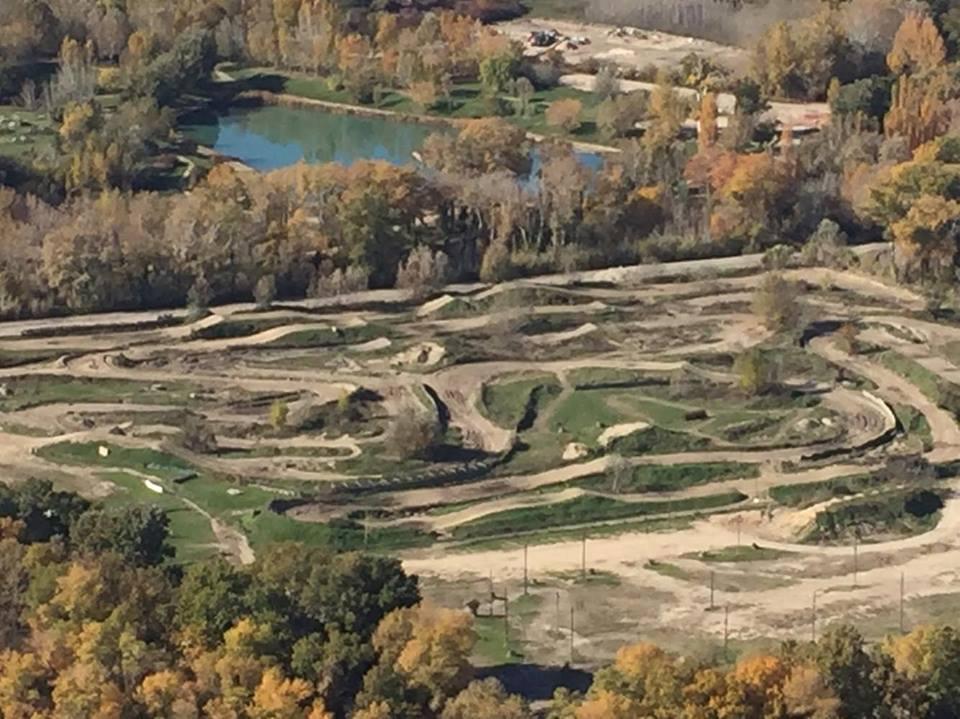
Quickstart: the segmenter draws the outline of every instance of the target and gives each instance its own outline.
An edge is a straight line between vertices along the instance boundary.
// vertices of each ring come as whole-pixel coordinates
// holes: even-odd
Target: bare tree
[[[40,99],[37,87],[33,80],[29,79],[24,82],[21,89],[20,96],[20,104],[27,110],[34,111],[39,107]]]
[[[398,269],[396,287],[412,290],[415,297],[424,297],[448,283],[451,275],[449,258],[441,251],[433,251],[425,245],[421,245],[413,250],[405,261],[401,263]]]

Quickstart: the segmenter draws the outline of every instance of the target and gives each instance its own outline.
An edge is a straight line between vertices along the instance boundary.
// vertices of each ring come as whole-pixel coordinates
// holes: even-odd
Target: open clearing
[[[43,475],[113,502],[155,502],[168,511],[180,561],[221,553],[245,562],[267,541],[298,540],[338,548],[399,553],[433,599],[455,605],[474,600],[488,613],[491,578],[497,594],[517,597],[527,588],[504,645],[492,619],[484,642],[491,660],[567,661],[570,606],[576,611],[575,661],[601,662],[621,643],[641,636],[669,643],[672,635],[720,641],[726,606],[732,642],[808,636],[815,591],[820,624],[842,618],[873,634],[886,630],[899,602],[901,573],[907,578],[907,620],[917,622],[944,612],[960,589],[960,502],[954,498],[960,443],[955,403],[960,324],[928,317],[922,297],[853,272],[807,269],[785,273],[806,286],[801,302],[815,319],[800,342],[770,334],[749,310],[759,257],[611,270],[485,286],[449,286],[444,297],[416,301],[397,290],[279,305],[264,311],[245,305],[218,308],[203,317],[138,313],[5,324],[0,332],[0,354],[13,359],[0,372],[0,466],[11,480]],[[732,366],[738,353],[757,346],[780,368],[772,391],[753,397],[740,389]],[[429,418],[439,431],[430,450],[408,457],[392,436],[411,414]],[[837,329],[855,322],[857,354]]]

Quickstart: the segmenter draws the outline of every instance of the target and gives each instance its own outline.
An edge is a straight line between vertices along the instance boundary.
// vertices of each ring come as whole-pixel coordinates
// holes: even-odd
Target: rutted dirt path
[[[535,371],[557,374],[568,393],[571,372],[584,367],[671,373],[691,368],[683,356],[692,352],[729,352],[765,339],[769,335],[741,311],[724,314],[721,305],[744,301],[757,282],[754,276],[655,284],[666,277],[757,270],[760,255],[714,260],[606,270],[506,283],[486,293],[489,297],[513,289],[554,288],[593,299],[591,304],[533,308],[533,315],[583,312],[585,321],[575,330],[539,336],[545,345],[591,335],[582,328],[603,322],[597,311],[619,302],[649,302],[650,315],[629,323],[631,332],[652,334],[704,324],[719,326],[708,342],[696,336],[664,351],[637,353],[624,344],[618,351],[570,360],[477,362],[438,369],[407,370],[385,363],[373,373],[354,360],[341,371],[233,366],[227,372],[208,365],[166,367],[149,363],[160,354],[224,352],[266,346],[292,333],[372,319],[370,313],[336,311],[343,299],[291,303],[275,315],[290,318],[290,323],[238,339],[193,340],[193,332],[232,319],[250,317],[251,305],[225,307],[194,323],[139,331],[92,332],[112,323],[156,322],[163,313],[137,313],[0,325],[0,343],[21,349],[70,348],[69,358],[0,371],[0,381],[26,375],[134,380],[147,383],[191,382],[203,387],[268,393],[307,392],[316,403],[329,402],[360,386],[383,393],[390,414],[413,402],[414,387],[429,383],[473,446],[497,453],[509,448],[514,434],[486,419],[479,408],[483,383],[511,373]],[[631,534],[589,542],[597,565],[646,586],[669,591],[681,599],[665,618],[706,625],[696,614],[696,592],[686,583],[643,568],[644,561],[735,544],[734,517],[743,517],[742,540],[771,546],[772,529],[756,510],[695,522],[692,529],[668,534]],[[584,496],[583,489],[568,488],[533,499],[516,494],[603,472],[610,460],[602,458],[528,475],[484,480],[460,486],[381,493],[390,508],[414,508],[461,501],[490,500],[449,514],[423,520],[442,531],[503,509]],[[760,477],[728,480],[675,492],[617,497],[640,502],[699,497],[736,489],[749,497],[748,508],[774,486],[816,482],[863,471],[875,458],[853,461],[845,456],[827,467],[798,471],[783,465],[798,461],[809,448],[768,450],[723,449],[636,457],[632,463],[664,465],[705,462],[743,462],[760,465]],[[0,466],[19,476],[38,470],[66,470],[42,461],[34,452],[44,446],[69,440],[161,447],[163,440],[112,436],[102,429],[82,430],[68,414],[158,412],[174,409],[166,404],[58,403],[0,415],[0,421],[69,432],[56,437],[35,437],[10,432],[0,433]],[[960,521],[957,501],[949,500],[938,528],[928,534],[864,548],[864,555],[891,556],[891,566],[878,566],[863,573],[864,587],[855,596],[873,602],[889,599],[888,580],[894,571],[910,571],[918,592],[935,593],[947,585],[934,560],[960,560],[956,534]],[[866,357],[850,356],[838,349],[831,336],[814,339],[809,348],[828,361],[873,381],[882,400],[917,408],[930,424],[934,445],[927,457],[934,461],[960,460],[960,430],[951,414],[933,404],[908,381]],[[925,302],[914,293],[854,273],[804,269],[786,273],[793,278],[874,298],[879,306],[864,314],[865,323],[906,328],[932,343],[960,339],[960,329],[900,316],[891,307],[920,310]],[[447,548],[410,557],[409,569],[442,577],[516,573],[502,551],[446,556]],[[286,458],[223,459],[194,457],[205,468],[255,476],[268,468],[289,478],[320,481],[342,477],[335,468],[308,470],[287,466]],[[801,610],[812,591],[837,582],[837,576],[797,578],[792,589],[741,592],[736,601],[751,605],[759,626],[763,626],[762,607],[773,601],[785,611]],[[889,331],[881,340],[946,379],[957,380],[960,370],[922,344],[900,341]],[[577,568],[578,547],[569,543],[531,547],[531,563],[540,573]],[[802,576],[818,560],[845,557],[846,548],[798,546],[786,541],[776,547],[796,553],[792,561]],[[240,561],[251,561],[253,552],[240,532],[207,515],[223,550]],[[490,315],[453,320],[416,317],[407,328],[438,326],[446,332],[485,326]],[[270,441],[280,449],[327,446],[347,448],[353,457],[368,447],[351,440]],[[872,410],[847,389],[829,395],[842,414],[868,417]],[[877,411],[872,420],[850,430],[849,442],[860,443],[889,429]],[[78,336],[16,339],[25,331],[59,326],[77,327]],[[405,292],[365,293],[363,298],[390,301],[407,298]],[[244,417],[211,409],[211,420],[238,421]],[[253,449],[257,441],[236,440],[224,446]],[[68,471],[95,482],[94,473],[68,467]],[[453,293],[477,293],[475,285],[449,289]],[[660,303],[675,300],[672,314],[662,314]],[[825,315],[843,310],[828,303],[822,307]],[[299,312],[323,309],[330,317]],[[543,426],[550,418],[549,408],[538,420]],[[595,289],[581,283],[611,283]],[[845,599],[837,593],[826,604]]]

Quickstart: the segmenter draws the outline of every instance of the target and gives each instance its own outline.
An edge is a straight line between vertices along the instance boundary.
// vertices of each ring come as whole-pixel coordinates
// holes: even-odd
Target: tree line
[[[187,194],[138,192],[138,177],[172,133],[174,101],[202,89],[218,57],[249,56],[255,25],[243,24],[244,48],[227,51],[218,35],[221,24],[262,17],[271,48],[312,48],[321,54],[314,70],[349,82],[370,72],[378,84],[387,75],[409,91],[429,80],[439,103],[453,77],[477,77],[495,98],[545,80],[518,56],[518,47],[468,16],[458,14],[373,12],[326,1],[189,5],[128,3],[71,15],[75,3],[29,0],[2,8],[14,32],[1,38],[6,56],[24,59],[57,49],[56,71],[42,93],[59,123],[56,155],[0,175],[13,189],[0,191],[0,226],[7,240],[0,249],[0,316],[11,318],[55,313],[190,305],[201,308],[221,301],[319,296],[398,284],[425,294],[452,278],[496,281],[537,273],[810,246],[805,255],[823,262],[852,262],[842,245],[887,237],[896,243],[891,258],[868,269],[906,280],[949,283],[955,274],[960,188],[957,133],[960,95],[950,10],[936,6],[884,15],[883,33],[844,23],[847,3],[789,23],[777,23],[760,39],[753,76],[738,81],[734,114],[720,117],[717,94],[706,88],[696,109],[671,89],[666,75],[652,93],[625,93],[609,67],[597,75],[596,125],[618,147],[596,172],[587,169],[570,146],[557,140],[537,145],[538,173],[530,178],[533,150],[520,124],[498,116],[467,121],[456,131],[437,132],[426,141],[419,166],[393,167],[377,162],[290,168],[262,175],[219,164]],[[800,138],[789,125],[774,128],[763,119],[768,97],[794,93],[828,97],[835,116],[821,132]],[[580,124],[582,107],[562,100],[548,109],[548,121],[569,130]],[[300,23],[321,31],[313,12],[328,19],[330,42],[292,43]],[[122,37],[107,43],[99,26],[118,13]],[[849,65],[862,69],[842,78],[839,66],[852,42],[860,48]],[[117,86],[118,105],[108,108],[97,95],[105,84]],[[311,69],[297,53],[262,60]],[[692,62],[687,70],[708,85],[709,69]],[[883,65],[883,74],[853,79],[863,68]],[[686,121],[692,112],[698,120],[695,135]],[[181,30],[173,35],[157,18]]]
[[[658,152],[636,142],[595,176],[586,170],[568,145],[542,146],[540,180],[532,185],[520,180],[529,160],[522,131],[500,120],[477,120],[455,135],[436,135],[423,150],[428,171],[374,162],[341,165],[297,166],[262,175],[222,164],[188,194],[106,192],[80,195],[58,205],[7,189],[0,190],[0,229],[7,240],[0,249],[0,313],[9,318],[56,313],[191,305],[200,309],[224,301],[321,296],[398,284],[425,294],[451,279],[477,277],[492,282],[552,270],[584,269],[641,261],[717,256],[779,247],[803,247],[809,262],[849,264],[854,258],[843,250],[850,235],[893,238],[896,251],[888,264],[870,269],[909,279],[949,282],[955,270],[960,179],[960,136],[947,135],[910,149],[904,140],[837,124],[799,147],[787,146],[780,152],[742,152],[724,145],[703,143],[697,151],[670,146]]]

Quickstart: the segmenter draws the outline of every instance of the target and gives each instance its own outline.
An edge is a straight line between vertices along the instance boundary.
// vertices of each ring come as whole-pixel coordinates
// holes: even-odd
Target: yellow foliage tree
[[[500,683],[494,679],[472,682],[467,688],[447,703],[439,719],[528,719],[531,715],[523,700],[515,696],[508,696]]]
[[[901,76],[894,87],[891,106],[884,119],[884,129],[887,136],[900,136],[906,139],[911,150],[947,132],[951,117],[950,111],[944,100],[948,79],[944,76],[936,76],[919,79],[909,75]]]
[[[792,668],[783,685],[783,695],[785,707],[791,716],[807,717],[809,719],[837,719],[840,702],[827,684],[822,674],[816,667],[809,665],[799,665]]]
[[[644,146],[653,151],[665,149],[674,141],[687,116],[687,105],[673,88],[667,75],[661,72],[659,75],[657,85],[651,94],[650,101],[650,120],[643,138]]]
[[[170,670],[163,670],[148,675],[143,678],[137,691],[137,698],[144,704],[151,716],[163,717],[168,716],[190,716],[192,712],[196,712],[196,698],[189,683],[181,673]]]
[[[397,610],[383,619],[374,636],[373,642],[381,657],[381,662],[390,663],[411,684],[427,690],[431,696],[430,705],[438,710],[446,697],[465,687],[470,671],[469,656],[476,640],[471,614],[463,611],[440,608],[427,604],[412,608]]]
[[[272,667],[264,672],[259,684],[254,692],[252,704],[248,711],[250,719],[303,719],[305,712],[304,707],[313,694],[313,687],[304,679],[286,679],[278,668]]]
[[[923,278],[936,279],[949,276],[955,263],[957,252],[957,243],[960,238],[960,202],[935,195],[923,195],[914,202],[905,216],[891,226],[898,266],[910,268]]]
[[[583,108],[582,104],[579,100],[573,99],[559,99],[550,104],[545,113],[546,123],[552,127],[559,128],[566,132],[574,132],[581,126],[581,116]]]
[[[705,92],[701,100],[698,121],[699,125],[698,140],[698,145],[701,151],[707,150],[715,145],[718,137],[718,107],[716,94],[712,92]]]
[[[905,17],[896,34],[890,51],[887,56],[887,64],[893,72],[900,74],[930,71],[942,65],[946,59],[946,46],[943,38],[931,17],[911,12]]]
[[[783,693],[783,685],[788,673],[788,667],[780,658],[763,655],[741,660],[727,678],[726,716],[736,716],[740,719],[779,719],[784,716],[785,699]]]

